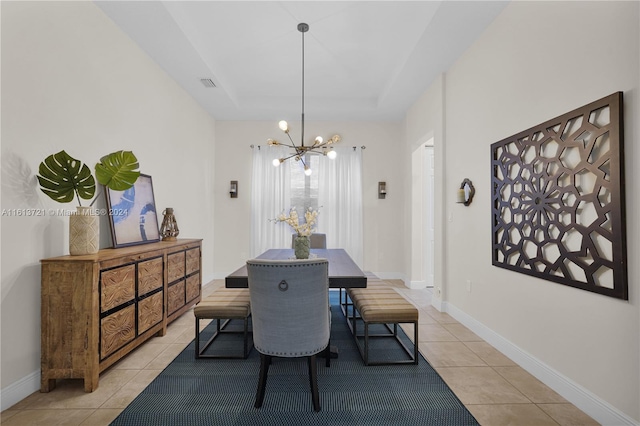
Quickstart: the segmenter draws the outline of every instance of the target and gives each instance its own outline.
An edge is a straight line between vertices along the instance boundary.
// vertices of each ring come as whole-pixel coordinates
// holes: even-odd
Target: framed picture
[[[160,237],[151,176],[140,174],[133,187],[124,191],[116,191],[106,188],[106,198],[111,228],[113,244],[114,248],[132,245],[143,244],[159,241]]]

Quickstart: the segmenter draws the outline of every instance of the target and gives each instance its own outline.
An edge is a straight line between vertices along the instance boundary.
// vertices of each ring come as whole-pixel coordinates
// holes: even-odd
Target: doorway
[[[433,139],[432,137],[419,144],[412,154],[412,200],[411,257],[411,275],[410,284],[411,288],[432,288],[434,284],[434,257],[435,235],[434,206],[434,154]]]

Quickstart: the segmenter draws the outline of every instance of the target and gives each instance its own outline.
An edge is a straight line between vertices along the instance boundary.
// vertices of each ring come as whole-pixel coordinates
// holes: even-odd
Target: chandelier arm
[[[286,133],[288,137],[291,142],[291,145],[290,146],[296,149],[297,149],[293,140],[289,132]]]
[[[297,151],[296,153],[293,154],[285,158],[280,159],[283,160],[280,162],[283,162],[298,155]]]

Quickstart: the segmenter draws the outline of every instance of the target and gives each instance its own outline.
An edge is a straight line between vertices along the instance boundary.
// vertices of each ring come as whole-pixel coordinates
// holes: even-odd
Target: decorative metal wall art
[[[491,145],[492,195],[492,263],[496,266],[589,291],[621,299],[628,300],[624,179],[622,92],[618,92]]]

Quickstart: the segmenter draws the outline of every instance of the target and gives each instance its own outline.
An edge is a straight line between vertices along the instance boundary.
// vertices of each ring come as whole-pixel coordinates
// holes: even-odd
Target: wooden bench
[[[412,364],[418,364],[419,357],[418,342],[418,325],[419,313],[416,307],[394,289],[385,285],[374,285],[366,288],[348,289],[347,294],[352,303],[345,302],[347,321],[352,332],[365,365]],[[389,361],[371,361],[369,355],[369,339],[381,337],[392,337],[397,341],[407,355],[409,359]],[[398,325],[403,323],[412,324],[414,329],[413,352],[409,349],[398,334]],[[374,324],[383,324],[388,332],[384,333],[371,333],[369,327]],[[362,335],[358,333],[358,321],[363,322],[364,328]],[[364,344],[360,341],[364,338]]]
[[[222,288],[217,290],[211,295],[205,298],[194,307],[195,325],[195,358],[247,358],[252,348],[249,344],[249,336],[250,298],[248,289],[232,289]],[[244,342],[242,355],[235,356],[229,355],[205,354],[205,351],[209,348],[216,338],[224,333],[242,333]],[[200,319],[207,319],[216,320],[216,330],[213,335],[201,349],[200,344]],[[227,325],[234,319],[239,319],[244,321],[244,326],[242,331],[230,330],[226,329]]]

